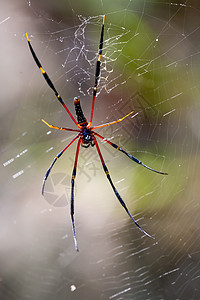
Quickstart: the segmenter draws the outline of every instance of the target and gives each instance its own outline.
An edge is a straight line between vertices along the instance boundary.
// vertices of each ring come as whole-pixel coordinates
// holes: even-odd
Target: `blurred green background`
[[[0,254],[0,299],[128,299],[200,299],[199,195],[199,136],[200,91],[199,86],[200,42],[200,3],[196,1],[147,1],[143,0],[115,1],[82,1],[8,0],[1,3],[0,22],[1,91],[0,130],[1,145]],[[91,107],[91,88],[94,82],[94,73],[103,14],[106,15],[101,77],[95,109],[94,125],[116,120],[134,109],[134,115],[120,123],[98,131],[154,169],[169,172],[168,176],[157,175],[131,162],[123,154],[100,142],[102,152],[114,183],[135,218],[144,230],[156,237],[154,241],[145,237],[129,219],[115,197],[102,169],[95,149],[81,149],[75,191],[75,217],[80,253],[75,253],[72,233],[69,208],[71,174],[76,147],[72,145],[56,164],[47,183],[45,198],[40,194],[43,177],[53,159],[72,139],[74,135],[51,130],[41,122],[41,118],[54,125],[75,128],[43,79],[33,60],[25,38],[26,30],[38,56],[69,108],[74,115],[73,97],[80,96],[84,112],[88,117]]]

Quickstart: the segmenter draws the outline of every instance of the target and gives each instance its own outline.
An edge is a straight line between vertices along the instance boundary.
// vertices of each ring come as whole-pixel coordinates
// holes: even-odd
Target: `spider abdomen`
[[[84,115],[81,107],[80,101],[76,96],[74,99],[75,110],[77,118],[78,124],[83,125],[87,125],[87,123],[88,125],[87,120]]]

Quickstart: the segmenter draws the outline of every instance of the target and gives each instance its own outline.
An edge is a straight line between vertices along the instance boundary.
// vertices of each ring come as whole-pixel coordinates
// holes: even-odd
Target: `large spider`
[[[58,158],[77,140],[78,141],[71,181],[71,214],[72,226],[75,248],[78,252],[78,248],[76,235],[74,219],[74,186],[76,174],[77,164],[79,153],[80,146],[87,148],[90,146],[96,146],[97,151],[105,173],[109,182],[110,182],[112,188],[121,205],[123,206],[129,216],[132,220],[144,234],[151,238],[154,238],[141,228],[139,224],[135,220],[130,213],[126,205],[118,192],[115,187],[111,178],[100,150],[96,137],[100,138],[102,140],[123,153],[135,162],[152,171],[160,174],[167,175],[167,173],[157,171],[149,167],[133,156],[129,154],[124,150],[120,147],[106,139],[102,136],[94,131],[94,129],[100,128],[112,125],[116,123],[120,122],[133,113],[133,111],[129,113],[120,119],[115,121],[97,126],[91,127],[92,123],[94,110],[95,101],[100,73],[101,60],[103,45],[104,26],[105,18],[105,14],[103,17],[101,33],[98,55],[98,59],[96,64],[95,81],[93,89],[93,98],[90,119],[89,123],[83,113],[80,102],[79,98],[74,98],[74,103],[77,120],[77,122],[65,104],[45,70],[44,70],[33,49],[31,44],[27,32],[26,37],[30,50],[35,61],[50,88],[53,90],[57,98],[69,115],[78,128],[79,129],[73,129],[57,127],[49,124],[42,119],[42,120],[48,127],[60,130],[70,131],[78,133],[72,140],[54,159],[52,163],[46,173],[43,180],[42,190],[42,194],[44,194],[45,183],[50,173],[50,172]]]

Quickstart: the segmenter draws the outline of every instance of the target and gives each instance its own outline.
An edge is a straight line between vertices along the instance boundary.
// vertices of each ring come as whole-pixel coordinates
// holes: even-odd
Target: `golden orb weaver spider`
[[[157,171],[149,167],[133,156],[129,154],[124,150],[120,147],[106,139],[102,136],[94,131],[94,129],[100,128],[112,125],[116,123],[120,122],[133,113],[133,111],[129,113],[120,119],[104,124],[97,126],[91,127],[92,123],[94,110],[95,101],[97,92],[97,88],[100,75],[101,59],[103,47],[104,26],[105,18],[105,14],[103,17],[101,33],[99,46],[98,57],[96,65],[95,77],[95,81],[93,89],[93,95],[91,113],[89,123],[83,113],[79,99],[75,97],[74,99],[74,103],[77,121],[71,113],[58,93],[54,85],[46,72],[43,68],[31,44],[27,33],[25,33],[28,44],[34,60],[41,72],[50,88],[54,91],[55,95],[61,104],[62,105],[78,128],[79,129],[62,128],[51,125],[42,119],[42,121],[49,127],[55,129],[75,132],[79,132],[72,140],[54,159],[52,163],[46,173],[43,180],[42,190],[42,194],[44,194],[45,183],[55,163],[68,148],[78,139],[78,142],[75,157],[74,166],[72,174],[71,185],[71,216],[72,226],[75,248],[78,252],[78,247],[75,228],[74,215],[74,185],[75,181],[78,158],[79,154],[80,146],[87,148],[90,146],[96,146],[97,151],[104,171],[118,200],[134,223],[135,223],[140,230],[142,232],[150,238],[154,238],[141,228],[139,224],[135,220],[132,216],[127,207],[125,203],[116,189],[111,178],[100,150],[96,137],[100,138],[102,140],[123,153],[136,163],[152,171],[164,175],[168,174],[164,172]]]

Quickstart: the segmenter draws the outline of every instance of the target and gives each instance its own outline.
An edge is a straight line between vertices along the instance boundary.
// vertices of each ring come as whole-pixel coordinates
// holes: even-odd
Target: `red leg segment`
[[[78,248],[76,235],[74,219],[74,186],[76,174],[77,164],[79,152],[80,147],[81,143],[81,137],[78,141],[78,143],[76,153],[75,159],[74,166],[72,174],[71,187],[71,215],[72,227],[74,240],[75,246],[76,251],[79,251]]]
[[[45,175],[43,180],[42,191],[42,195],[44,195],[44,190],[46,181],[51,171],[51,170],[53,167],[58,158],[66,151],[69,147],[79,136],[79,135],[77,136],[63,149],[54,159],[51,165],[47,171]]]

